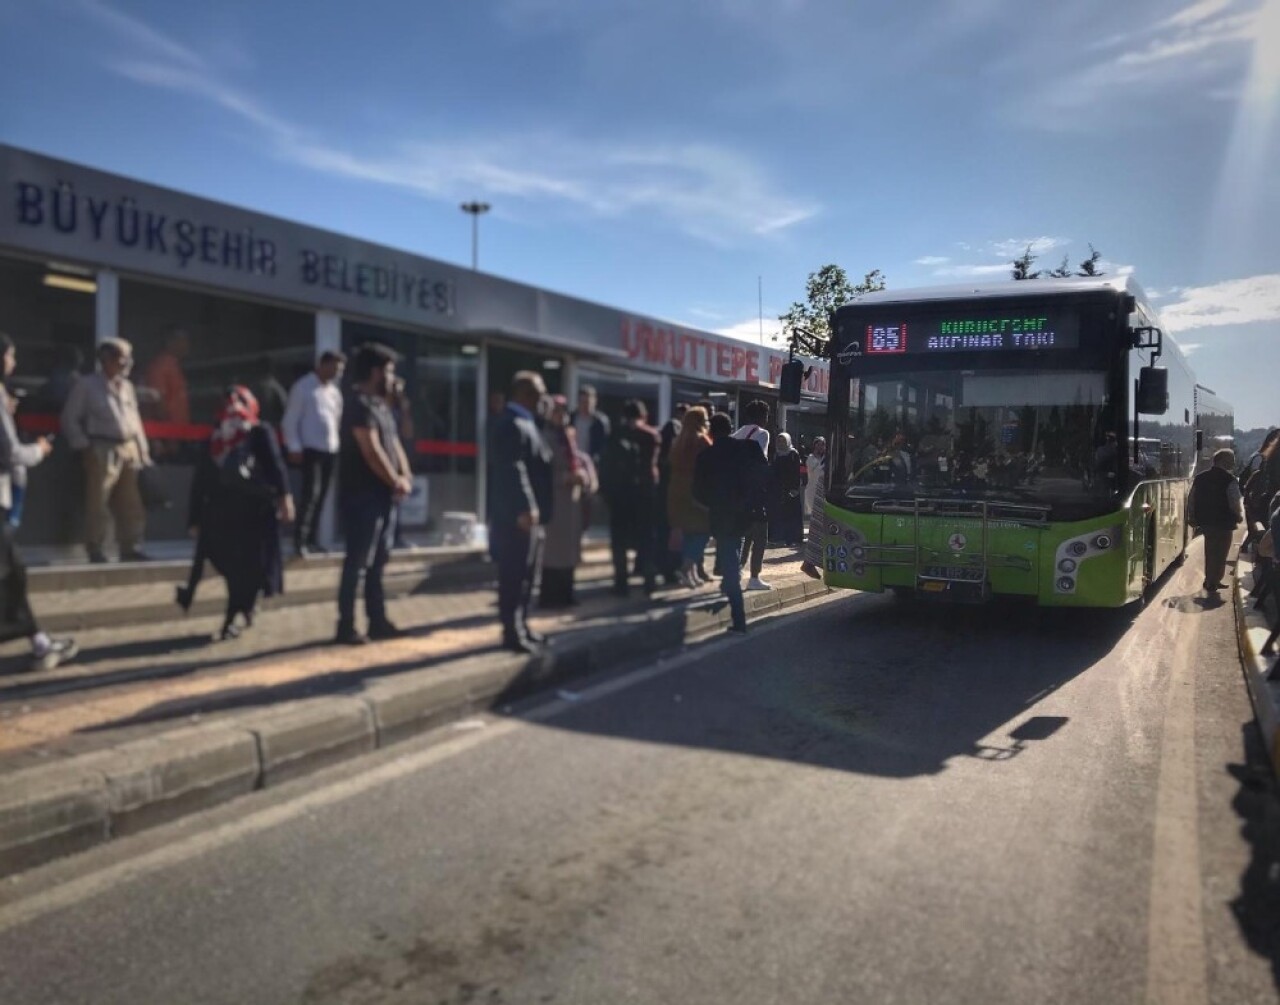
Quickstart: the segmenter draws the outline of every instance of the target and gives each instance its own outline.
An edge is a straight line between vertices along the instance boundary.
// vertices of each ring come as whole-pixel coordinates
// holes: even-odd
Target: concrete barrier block
[[[105,776],[109,798],[112,836],[129,834],[213,806],[256,789],[262,776],[257,740],[250,731],[216,725],[170,731],[130,743],[85,759]]]
[[[371,710],[376,727],[379,747],[403,740],[465,715],[474,708],[467,681],[442,677],[438,670],[428,670],[374,682],[367,686],[361,696]]]
[[[803,601],[807,595],[805,582],[801,581],[782,585],[774,591],[778,596],[781,605],[785,607]]]
[[[51,764],[24,770],[0,778],[0,875],[10,875],[62,856],[81,851],[109,839],[109,799],[104,776],[72,762]]]
[[[273,785],[314,771],[352,756],[374,750],[377,745],[376,727],[370,706],[362,700],[344,696],[334,696],[294,703],[240,720],[238,724],[256,736],[260,755],[263,786]]]

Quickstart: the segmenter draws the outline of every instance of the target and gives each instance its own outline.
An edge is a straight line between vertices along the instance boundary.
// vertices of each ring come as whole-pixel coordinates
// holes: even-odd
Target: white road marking
[[[823,596],[783,611],[776,611],[754,622],[750,636],[732,637],[697,644],[673,658],[581,690],[573,701],[552,700],[515,719],[491,719],[486,729],[470,729],[424,751],[403,756],[352,778],[345,779],[133,858],[113,864],[0,907],[0,933],[73,906],[123,884],[136,881],[239,840],[255,835],[446,761],[516,731],[532,722],[547,722],[562,713],[635,686],[775,629],[784,622],[819,611],[830,602],[849,595],[837,593]]]

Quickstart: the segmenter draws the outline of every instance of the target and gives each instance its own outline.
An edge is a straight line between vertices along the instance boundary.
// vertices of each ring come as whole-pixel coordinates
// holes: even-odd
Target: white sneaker
[[[56,638],[50,640],[50,644],[47,650],[42,654],[32,656],[32,669],[39,671],[49,671],[73,659],[78,652],[78,647],[73,638]]]
[[[746,586],[746,590],[751,591],[767,591],[773,589],[770,584],[757,577],[751,577]]]

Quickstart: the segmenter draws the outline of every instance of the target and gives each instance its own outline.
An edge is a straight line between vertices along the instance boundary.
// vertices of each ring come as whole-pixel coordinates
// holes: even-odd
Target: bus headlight
[[[1087,544],[1082,541],[1074,541],[1069,546],[1067,550],[1073,556],[1078,558],[1082,556],[1087,552],[1088,548]]]
[[[1098,534],[1093,541],[1094,546],[1100,550],[1108,550],[1112,545],[1112,540],[1110,536],[1106,534]]]
[[[860,547],[854,547],[851,553],[853,558],[858,559],[862,559],[865,554],[865,550]]]
[[[1064,573],[1072,573],[1076,571],[1077,567],[1077,563],[1074,559],[1068,558],[1064,558],[1059,562],[1058,567],[1059,570]]]
[[[1069,592],[1075,589],[1075,581],[1073,577],[1069,576],[1064,576],[1059,579],[1057,584],[1059,589],[1064,592]]]
[[[859,577],[864,577],[866,574],[866,567],[861,564],[854,564],[852,571],[854,576]]]

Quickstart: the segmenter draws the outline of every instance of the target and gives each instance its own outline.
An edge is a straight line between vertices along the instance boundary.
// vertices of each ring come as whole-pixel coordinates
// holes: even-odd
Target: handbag
[[[160,480],[158,471],[153,465],[139,469],[137,478],[139,494],[144,508],[149,511],[168,510],[172,508],[173,502]]]

